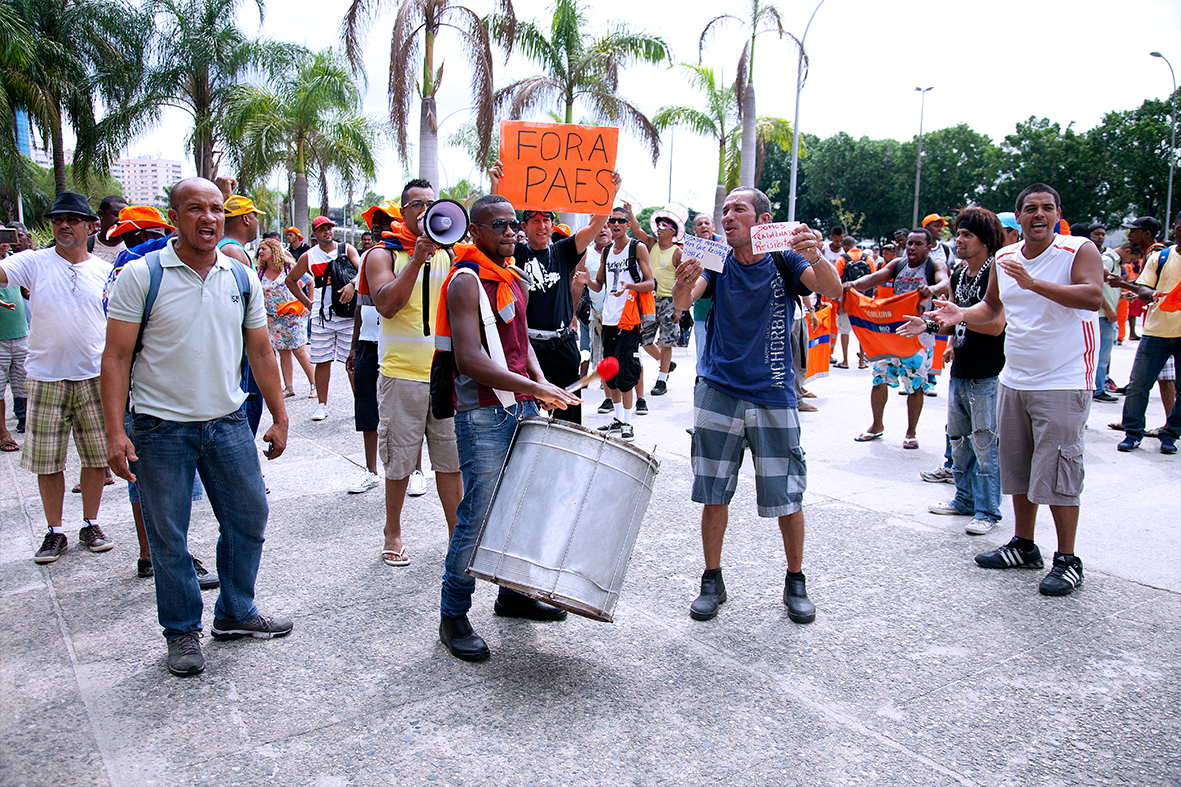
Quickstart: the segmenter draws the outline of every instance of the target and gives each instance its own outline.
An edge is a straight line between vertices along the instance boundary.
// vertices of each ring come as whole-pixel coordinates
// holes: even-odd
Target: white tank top
[[[999,293],[1007,319],[1005,351],[1006,362],[1000,376],[1000,383],[1017,390],[1093,390],[1097,353],[1098,324],[1096,312],[1065,307],[1031,291],[1020,288],[1014,279],[1000,270],[1002,260],[1009,259],[1019,261],[1034,278],[1057,284],[1070,284],[1075,255],[1087,238],[1056,235],[1048,249],[1031,261],[1022,254],[1023,242],[1003,248],[996,256]]]
[[[620,252],[616,251],[613,244],[609,249],[607,257],[604,289],[606,293],[602,315],[602,323],[606,326],[617,326],[624,310],[627,298],[627,290],[617,296],[613,294],[619,287],[620,283],[635,283],[628,267],[629,250],[631,241]]]

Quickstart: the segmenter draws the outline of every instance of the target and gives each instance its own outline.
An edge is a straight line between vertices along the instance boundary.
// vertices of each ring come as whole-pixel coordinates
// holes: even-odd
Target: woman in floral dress
[[[293,367],[292,355],[297,359],[312,388],[311,396],[315,395],[313,370],[310,362],[307,345],[309,314],[301,309],[299,314],[289,313],[280,313],[282,307],[290,302],[300,305],[292,296],[285,283],[285,276],[296,263],[276,238],[268,238],[263,240],[258,252],[260,276],[268,319],[268,329],[272,345],[278,352],[284,384],[284,397],[294,396],[292,384]],[[311,297],[312,281],[311,275],[306,275],[299,281]]]

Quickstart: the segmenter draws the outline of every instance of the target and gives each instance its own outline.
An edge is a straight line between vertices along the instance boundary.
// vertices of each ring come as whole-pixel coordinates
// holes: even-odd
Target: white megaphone
[[[451,247],[466,235],[469,225],[468,214],[462,205],[454,200],[445,199],[434,202],[421,218],[424,234],[440,247]]]

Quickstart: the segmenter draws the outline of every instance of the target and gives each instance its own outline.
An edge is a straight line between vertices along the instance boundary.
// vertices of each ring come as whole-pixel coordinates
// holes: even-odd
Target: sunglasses
[[[612,217],[608,219],[608,224],[628,224],[630,219],[616,217]]]
[[[502,235],[506,229],[510,229],[515,233],[520,231],[521,227],[521,223],[515,220],[509,220],[501,219],[488,223],[473,223],[474,226],[482,226],[491,228],[495,234]]]
[[[51,223],[55,224],[64,223],[73,226],[89,221],[86,218],[75,215],[70,215],[56,214],[51,217]]]

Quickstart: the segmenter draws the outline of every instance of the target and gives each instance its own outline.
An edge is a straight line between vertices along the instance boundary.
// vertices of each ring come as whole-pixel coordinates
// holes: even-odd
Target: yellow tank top
[[[430,314],[431,336],[425,336],[423,330],[422,297],[422,275],[420,270],[412,295],[406,305],[392,318],[382,318],[382,335],[383,353],[381,365],[381,374],[390,378],[429,381],[431,364],[434,351],[434,324],[440,292],[450,267],[450,260],[445,251],[439,251],[430,259]],[[410,256],[403,251],[393,251],[393,275],[398,276],[409,264]]]
[[[656,244],[649,250],[649,261],[656,282],[655,297],[672,297],[672,287],[675,282],[675,267],[673,263],[673,255],[678,247],[674,244],[664,251]]]

